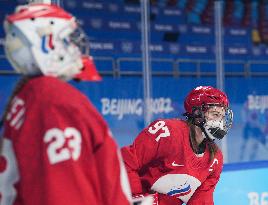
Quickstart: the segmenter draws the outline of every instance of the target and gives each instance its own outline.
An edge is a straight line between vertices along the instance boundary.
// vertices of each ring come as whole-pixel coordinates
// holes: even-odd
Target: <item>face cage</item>
[[[64,39],[64,41],[66,44],[71,43],[78,47],[82,55],[89,55],[89,39],[87,35],[84,31],[79,23],[77,21],[77,28],[69,35],[68,39]]]
[[[223,125],[221,130],[220,127],[215,127],[213,128],[213,132],[220,130],[226,135],[231,127],[232,126],[233,118],[233,114],[232,110],[228,107],[223,106],[215,104],[210,104],[212,105],[203,105],[200,107],[193,107],[193,109],[192,114],[185,114],[190,121],[197,126],[201,127],[203,131],[204,126],[206,126],[206,124],[207,120],[205,116],[205,112],[207,112],[209,108],[213,106],[217,106],[224,107],[225,111],[224,118],[223,116],[223,121],[224,122],[220,121]],[[216,122],[215,120],[215,124],[217,124]]]
[[[225,118],[224,116],[225,121],[224,125],[225,125],[226,132],[228,132],[232,125],[233,121],[233,111],[228,107],[226,108],[225,109]]]

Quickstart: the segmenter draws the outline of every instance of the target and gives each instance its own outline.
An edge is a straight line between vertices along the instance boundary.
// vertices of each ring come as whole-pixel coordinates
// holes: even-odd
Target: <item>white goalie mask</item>
[[[17,8],[15,13],[6,17],[4,24],[6,34],[5,43],[5,50],[7,57],[15,69],[20,73],[27,75],[36,75],[40,74],[57,77],[67,80],[73,78],[80,73],[84,66],[83,59],[85,52],[89,47],[84,34],[79,28],[73,16],[56,5],[44,4],[33,4],[25,6],[20,6]],[[77,30],[80,33],[77,35]]]

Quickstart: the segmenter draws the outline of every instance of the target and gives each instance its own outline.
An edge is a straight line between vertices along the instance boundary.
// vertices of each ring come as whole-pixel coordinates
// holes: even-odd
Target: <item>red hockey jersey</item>
[[[189,205],[213,205],[213,193],[222,171],[223,161],[222,152],[218,150],[213,160],[210,160],[210,154],[207,146],[204,154],[195,154],[191,148],[189,134],[189,128],[185,121],[175,119],[160,119],[152,123],[140,133],[131,146],[123,147],[121,151],[128,173],[133,195],[144,193],[157,192],[160,205],[179,205],[185,203]]]
[[[120,161],[119,151],[104,120],[86,97],[70,85],[52,77],[38,77],[30,80],[13,100],[4,127],[4,137],[0,161],[0,205],[100,205],[129,204],[130,194],[126,172],[122,160]]]

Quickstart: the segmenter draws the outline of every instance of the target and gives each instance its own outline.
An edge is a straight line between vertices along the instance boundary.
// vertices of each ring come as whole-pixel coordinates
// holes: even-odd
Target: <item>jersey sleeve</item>
[[[20,177],[19,182],[19,193],[25,204],[34,205],[34,204],[53,205],[63,204],[68,205],[78,204],[82,205],[91,204],[129,204],[127,194],[130,195],[126,178],[123,174],[123,167],[118,156],[118,149],[105,122],[95,109],[91,108],[87,101],[78,105],[70,103],[62,104],[51,104],[44,102],[30,103],[26,109],[25,119],[20,131],[20,139],[10,138],[13,144],[17,160],[19,173]]]
[[[146,192],[142,187],[141,181],[139,176],[139,172],[150,163],[153,163],[160,160],[166,156],[170,154],[170,150],[172,150],[172,146],[176,145],[176,142],[172,143],[174,140],[172,137],[172,128],[167,120],[156,120],[147,127],[142,131],[141,131],[137,137],[134,141],[132,145],[124,147],[121,150],[128,174],[131,187],[132,194],[140,194]]]
[[[216,186],[220,178],[220,175],[222,171],[223,163],[223,159],[221,151],[218,151],[218,153],[216,157],[214,159],[210,167],[211,174],[208,177],[202,184],[195,192],[188,202],[187,205],[214,205],[213,194]]]

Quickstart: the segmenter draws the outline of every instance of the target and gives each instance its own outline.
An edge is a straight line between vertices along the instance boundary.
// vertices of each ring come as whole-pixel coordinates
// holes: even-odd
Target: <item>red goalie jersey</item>
[[[118,157],[119,151],[105,122],[85,96],[68,84],[52,77],[36,77],[26,83],[18,95],[14,98],[5,122],[3,144],[0,159],[0,204],[8,205],[100,205],[129,204],[127,193],[130,193],[123,164]]]
[[[207,146],[203,154],[195,154],[191,148],[189,134],[189,128],[185,121],[175,119],[167,119],[163,120],[158,120],[152,123],[140,133],[132,145],[127,147],[122,147],[122,153],[129,177],[132,191],[134,195],[158,192],[158,201],[159,205],[179,205],[185,203],[189,205],[213,205],[213,193],[222,171],[223,161],[222,152],[218,150],[213,160],[211,160],[209,151]]]

